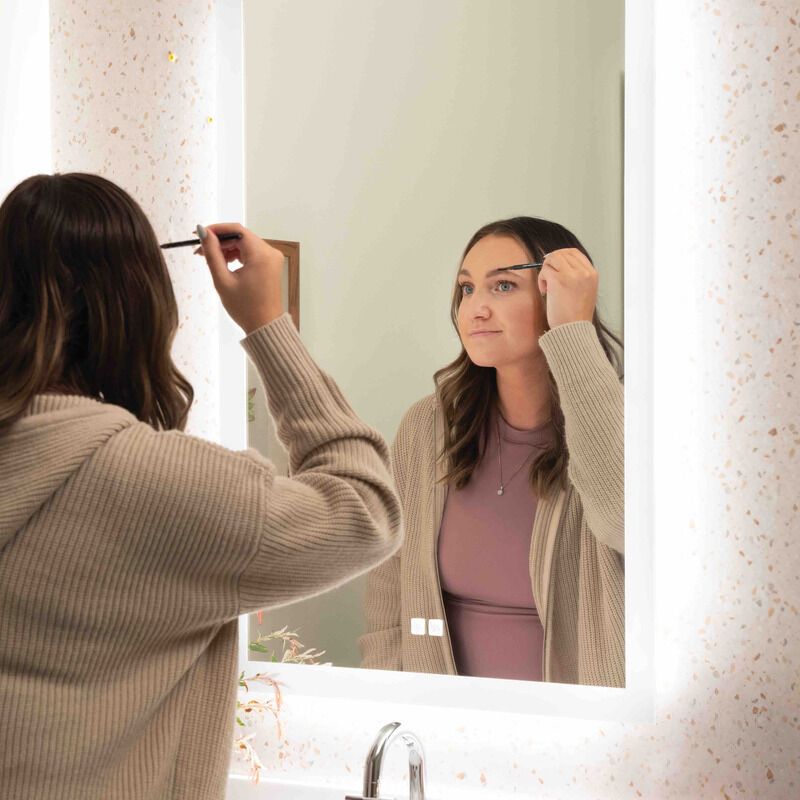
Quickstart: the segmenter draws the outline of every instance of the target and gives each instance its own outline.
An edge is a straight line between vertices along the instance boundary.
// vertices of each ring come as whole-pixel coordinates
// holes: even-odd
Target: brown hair
[[[443,451],[436,457],[446,460],[447,472],[441,480],[461,488],[468,483],[485,450],[490,419],[498,400],[495,368],[474,365],[463,346],[461,352],[454,361],[434,374],[438,398],[445,419]],[[561,248],[577,248],[591,261],[589,254],[574,234],[560,224],[533,217],[515,217],[486,224],[472,236],[464,251],[461,261],[478,241],[488,235],[504,235],[513,237],[523,246],[533,260],[541,261],[546,254]],[[532,462],[529,473],[531,489],[541,498],[553,490],[566,485],[567,452],[564,430],[564,418],[560,406],[558,389],[552,373],[548,370],[551,405],[551,418],[556,434],[555,442]],[[595,309],[592,321],[603,349],[621,380],[623,359],[612,347],[612,339],[622,350],[623,342],[601,322]],[[451,304],[451,320],[458,333],[458,310],[463,294],[456,282]]]
[[[0,207],[0,433],[21,416],[34,395],[54,390],[84,395],[123,407],[157,429],[183,429],[194,397],[192,386],[172,362],[170,350],[178,324],[177,307],[167,267],[151,224],[138,204],[117,185],[99,176],[85,173],[34,175],[13,188]]]

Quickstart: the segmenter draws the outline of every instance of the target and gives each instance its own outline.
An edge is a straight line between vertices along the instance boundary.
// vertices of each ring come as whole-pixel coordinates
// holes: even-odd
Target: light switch
[[[442,619],[429,619],[428,622],[428,635],[433,636],[442,637],[444,633],[444,624]]]
[[[426,631],[426,620],[423,618],[411,618],[410,631],[412,635],[425,635]]]

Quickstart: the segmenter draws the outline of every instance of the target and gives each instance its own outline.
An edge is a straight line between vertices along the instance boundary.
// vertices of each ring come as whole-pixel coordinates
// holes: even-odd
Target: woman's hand
[[[583,320],[592,321],[596,304],[599,278],[597,271],[586,256],[577,248],[565,248],[551,252],[545,256],[538,278],[538,285],[542,294],[547,296],[546,308],[547,318],[550,329],[562,324]]]
[[[284,255],[251,231],[237,223],[219,223],[205,227],[206,238],[201,235],[200,225],[197,230],[203,244],[194,252],[205,256],[215,288],[225,309],[234,321],[248,334],[284,314],[281,288],[284,260]],[[226,233],[242,233],[242,239],[220,241],[217,236]],[[233,271],[229,270],[228,263],[234,260],[239,260],[243,266]]]

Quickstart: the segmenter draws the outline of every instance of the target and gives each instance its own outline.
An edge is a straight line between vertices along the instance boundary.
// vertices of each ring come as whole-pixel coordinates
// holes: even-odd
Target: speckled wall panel
[[[97,173],[119,184],[140,203],[153,225],[160,242],[191,238],[196,223],[213,223],[217,196],[215,113],[216,94],[214,4],[176,0],[161,2],[51,0],[51,44],[53,168],[56,172],[80,171]],[[196,397],[188,428],[190,432],[216,440],[219,434],[218,339],[218,303],[203,259],[191,255],[190,247],[166,252],[180,313],[180,327],[173,349],[175,361],[194,385]]]
[[[656,34],[656,259],[652,265],[626,264],[626,269],[656,269],[656,470],[655,568],[656,718],[653,724],[626,724],[375,707],[342,700],[308,701],[285,692],[284,737],[279,741],[269,719],[253,740],[269,774],[357,789],[366,748],[380,726],[395,717],[411,724],[426,746],[431,797],[641,798],[677,799],[800,798],[800,514],[800,399],[797,392],[800,319],[798,208],[800,201],[800,5],[782,2],[658,0]],[[405,797],[400,763],[394,763],[387,790]]]

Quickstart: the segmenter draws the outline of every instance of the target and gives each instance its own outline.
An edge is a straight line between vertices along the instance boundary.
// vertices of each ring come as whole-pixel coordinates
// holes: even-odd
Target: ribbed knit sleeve
[[[538,340],[559,389],[561,407],[565,418],[565,435],[569,453],[568,474],[580,497],[590,530],[599,541],[620,553],[624,553],[624,387],[602,348],[593,324],[587,320],[559,325],[546,333]]]
[[[310,596],[334,587],[378,564],[398,549],[402,539],[402,514],[390,473],[388,448],[379,433],[358,418],[332,379],[319,369],[302,343],[288,313],[250,334],[242,342],[261,376],[279,437],[288,450],[291,478],[275,477],[273,472],[265,482],[264,516],[256,552],[239,581],[240,614]]]

